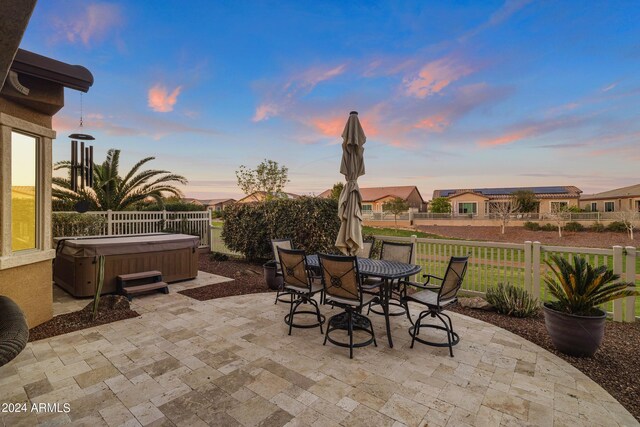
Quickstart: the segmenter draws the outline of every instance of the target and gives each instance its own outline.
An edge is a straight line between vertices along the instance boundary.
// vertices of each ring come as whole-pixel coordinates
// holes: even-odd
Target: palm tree
[[[52,193],[53,198],[69,206],[81,201],[88,201],[91,210],[124,210],[148,198],[154,198],[159,204],[163,203],[164,194],[171,194],[180,198],[183,194],[174,184],[187,184],[185,177],[162,170],[140,170],[143,165],[156,157],[148,157],[138,161],[125,176],[121,177],[118,170],[119,166],[120,149],[110,149],[107,153],[106,160],[100,165],[94,163],[94,183],[93,188],[78,189],[76,192],[71,189],[70,174],[70,161],[62,161],[54,164],[54,170],[69,169],[69,178],[54,177]]]

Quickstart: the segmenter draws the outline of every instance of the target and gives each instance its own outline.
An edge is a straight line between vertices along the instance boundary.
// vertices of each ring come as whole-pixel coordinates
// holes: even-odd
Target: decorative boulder
[[[459,304],[463,307],[475,309],[486,310],[488,311],[493,310],[493,306],[487,302],[487,301],[480,297],[473,297],[469,298],[461,297],[458,300]]]

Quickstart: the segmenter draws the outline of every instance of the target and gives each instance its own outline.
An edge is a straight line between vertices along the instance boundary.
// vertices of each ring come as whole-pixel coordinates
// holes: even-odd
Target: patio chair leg
[[[290,314],[289,321],[289,330],[288,335],[291,335],[293,326],[293,317],[295,313],[295,311],[302,302],[304,300],[300,298],[296,302],[291,304]]]
[[[349,309],[348,314],[348,325],[349,341],[350,355],[350,359],[353,359],[353,319],[351,311]]]
[[[312,304],[313,305],[314,305],[316,309],[318,322],[320,327],[320,331],[322,335],[323,334],[322,321],[320,310],[317,302],[312,298],[310,300]]]
[[[452,334],[449,326],[439,313],[435,313],[437,317],[441,320],[445,327],[446,333],[447,331],[447,336],[449,347],[450,357],[454,357],[452,349]]]
[[[413,349],[417,333],[420,327],[422,316],[423,315],[420,315],[414,324],[413,329],[412,339],[411,343],[410,348]]]

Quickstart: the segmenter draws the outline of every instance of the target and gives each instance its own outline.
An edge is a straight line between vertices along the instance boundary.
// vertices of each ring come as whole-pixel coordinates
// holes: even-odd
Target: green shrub
[[[557,231],[557,226],[556,226],[552,224],[548,223],[544,225],[539,228],[543,231]]]
[[[565,231],[574,232],[580,232],[585,230],[585,227],[581,224],[577,222],[573,221],[567,223],[564,227]]]
[[[56,213],[52,215],[52,238],[61,237],[89,236],[96,235],[103,235],[104,227],[106,223],[106,218],[100,215],[73,213]]]
[[[340,226],[338,215],[338,204],[336,200],[311,197],[304,197],[297,199],[275,199],[259,203],[237,204],[227,206],[224,211],[224,223],[222,233],[222,238],[225,244],[230,250],[242,253],[246,258],[254,260],[272,258],[271,239],[280,238],[291,238],[295,248],[305,249],[308,253],[325,252],[335,253],[336,249],[334,245]]]
[[[180,201],[169,201],[160,206],[157,202],[149,203],[145,203],[135,207],[133,210],[144,211],[161,211],[163,210],[175,212],[194,211],[206,211],[208,207],[202,205]]]
[[[533,231],[539,231],[541,228],[540,224],[536,222],[532,222],[528,221],[523,224],[525,229]]]
[[[495,308],[498,313],[521,318],[534,316],[538,312],[539,308],[538,300],[534,298],[525,290],[509,284],[504,285],[500,282],[497,286],[488,288],[485,296],[487,301]]]
[[[623,222],[619,221],[614,221],[612,222],[606,226],[607,231],[618,232],[626,232],[627,230],[626,226]]]
[[[607,229],[606,228],[602,223],[598,222],[596,222],[589,227],[589,231],[596,232],[603,232]]]

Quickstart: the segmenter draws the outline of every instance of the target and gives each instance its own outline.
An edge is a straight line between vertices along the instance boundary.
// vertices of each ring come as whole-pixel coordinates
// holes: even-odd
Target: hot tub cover
[[[58,252],[62,254],[77,257],[91,257],[103,255],[132,254],[139,253],[165,251],[184,248],[185,246],[197,249],[199,245],[199,237],[182,234],[170,234],[165,233],[161,234],[128,236],[112,236],[81,238],[58,238],[59,243]]]

